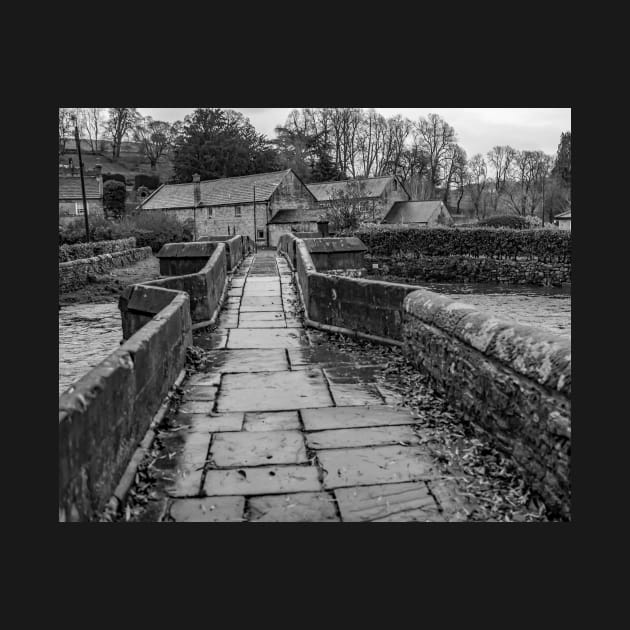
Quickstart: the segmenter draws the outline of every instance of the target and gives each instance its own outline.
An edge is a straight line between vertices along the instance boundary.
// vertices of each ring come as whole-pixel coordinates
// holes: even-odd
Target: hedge
[[[126,179],[124,174],[118,173],[105,173],[102,175],[102,179],[103,183],[104,183],[111,180],[119,181],[126,185]]]
[[[515,230],[507,228],[459,228],[449,227],[419,228],[373,225],[339,235],[356,236],[368,247],[370,253],[377,256],[403,257],[465,255],[473,257],[485,257],[499,259],[514,259],[521,258],[539,260],[545,262],[571,262],[571,233],[567,231],[544,229]]]
[[[88,258],[107,253],[117,252],[136,248],[136,241],[135,237],[131,237],[117,240],[109,240],[86,243],[79,243],[71,245],[61,245],[58,251],[59,263]]]

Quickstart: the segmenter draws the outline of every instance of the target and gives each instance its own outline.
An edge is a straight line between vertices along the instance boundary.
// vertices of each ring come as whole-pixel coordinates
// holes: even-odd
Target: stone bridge
[[[419,438],[414,415],[391,404],[384,392],[364,378],[371,366],[358,367],[312,345],[313,330],[336,332],[402,347],[418,369],[464,418],[484,429],[490,440],[513,458],[553,514],[570,518],[569,474],[571,358],[568,338],[506,322],[418,287],[325,274],[317,270],[343,267],[343,247],[298,238],[283,234],[276,251],[252,252],[248,239],[238,236],[226,241],[167,245],[160,254],[163,279],[127,288],[120,299],[124,344],[60,398],[59,451],[59,519],[65,521],[92,520],[109,504],[120,507],[141,457],[147,452],[175,387],[183,389],[174,432],[167,437],[175,460],[165,463],[159,485],[164,510],[155,520],[198,521],[251,521],[462,520],[456,499]],[[208,350],[209,363],[203,372],[186,371],[186,351],[192,344],[195,330],[195,344]],[[356,265],[356,255],[350,251],[347,265]],[[327,249],[334,261],[319,261]],[[309,249],[317,251],[318,269]]]

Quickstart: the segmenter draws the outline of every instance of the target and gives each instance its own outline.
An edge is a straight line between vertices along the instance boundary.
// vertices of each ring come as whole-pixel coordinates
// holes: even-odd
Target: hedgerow
[[[398,257],[441,256],[459,255],[500,259],[520,259],[539,260],[545,262],[569,262],[571,258],[571,234],[567,231],[544,229],[519,229],[480,227],[482,228],[411,228],[404,226],[381,225],[375,224],[362,227],[356,230],[339,233],[338,236],[357,236],[368,248],[370,253],[376,256]]]

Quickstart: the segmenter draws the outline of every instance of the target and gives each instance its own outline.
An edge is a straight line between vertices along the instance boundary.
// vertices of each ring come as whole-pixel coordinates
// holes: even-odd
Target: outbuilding
[[[562,230],[566,230],[571,231],[571,210],[569,210],[554,216],[556,224]]]

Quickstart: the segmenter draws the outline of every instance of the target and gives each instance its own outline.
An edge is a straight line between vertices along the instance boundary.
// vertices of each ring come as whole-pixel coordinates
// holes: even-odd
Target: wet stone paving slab
[[[171,425],[157,434],[162,453],[153,464],[161,510],[154,510],[156,520],[182,522],[268,522],[453,521],[461,503],[447,501],[449,482],[439,471],[423,443],[424,437],[414,414],[394,407],[376,380],[383,367],[377,360],[359,365],[348,354],[312,344],[313,333],[305,331],[297,314],[297,296],[287,262],[267,249],[247,258],[232,276],[229,297],[214,329],[194,333],[194,343],[203,354],[203,366],[183,383],[181,400]],[[441,502],[434,498],[429,483],[440,489]]]

